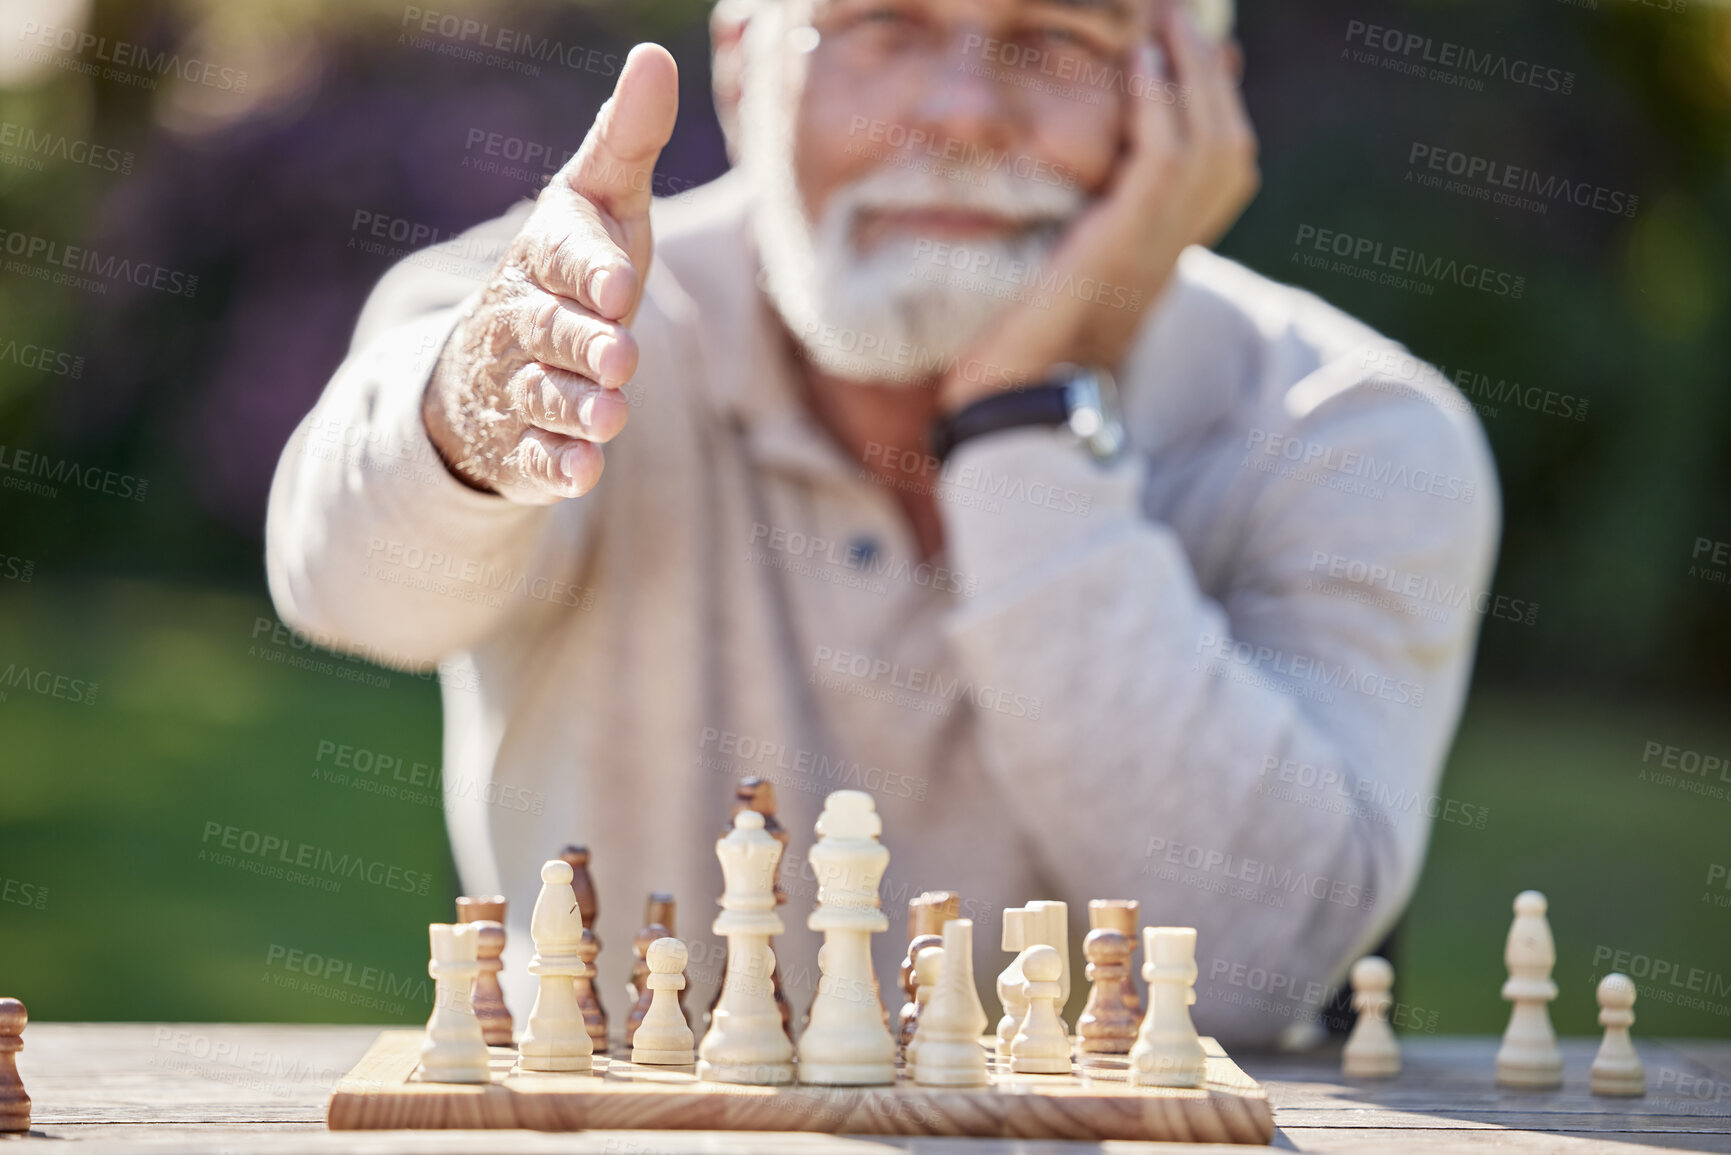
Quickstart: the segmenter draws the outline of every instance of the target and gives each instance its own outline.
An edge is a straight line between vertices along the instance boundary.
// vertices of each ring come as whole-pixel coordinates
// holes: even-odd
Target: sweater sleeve
[[[1434,793],[1463,700],[1480,621],[1476,596],[1452,605],[1387,593],[1391,574],[1403,589],[1482,591],[1493,561],[1499,521],[1495,474],[1478,428],[1427,402],[1351,385],[1296,413],[1277,433],[1249,431],[1227,469],[1245,510],[1223,579],[1205,596],[1179,534],[1141,510],[1144,463],[1131,458],[1106,471],[1050,430],[1017,430],[963,444],[945,467],[945,491],[971,493],[988,477],[1015,479],[1025,502],[945,502],[944,513],[953,566],[977,580],[976,595],[955,608],[946,628],[966,675],[981,689],[976,717],[988,767],[1014,803],[1046,874],[1071,895],[1141,898],[1146,922],[1199,928],[1197,1023],[1225,1038],[1266,1042],[1294,1019],[1315,1019],[1328,984],[1389,929],[1415,884],[1436,806]],[[1305,468],[1290,469],[1288,439],[1296,439]]]
[[[550,507],[523,506],[470,488],[448,473],[420,417],[423,396],[439,351],[524,217],[523,207],[447,243],[403,259],[381,282],[364,308],[351,352],[284,448],[272,485],[266,528],[267,573],[272,596],[284,621],[323,646],[357,652],[384,665],[418,669],[475,646],[527,597],[572,604],[583,595],[566,581],[580,558],[589,503],[579,499]]]

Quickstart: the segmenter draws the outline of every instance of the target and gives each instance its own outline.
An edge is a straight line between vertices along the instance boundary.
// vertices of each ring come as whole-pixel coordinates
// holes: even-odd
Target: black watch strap
[[[969,439],[1000,430],[1026,426],[1064,426],[1070,417],[1065,385],[1043,384],[979,399],[952,414],[934,420],[930,435],[932,455],[942,464],[957,445]]]

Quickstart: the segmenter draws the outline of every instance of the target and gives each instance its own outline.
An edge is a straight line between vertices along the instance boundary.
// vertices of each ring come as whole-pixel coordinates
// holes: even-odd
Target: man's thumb
[[[673,130],[678,110],[678,76],[676,63],[666,49],[655,43],[640,43],[630,51],[611,98],[603,104],[581,147],[560,173],[559,179],[621,220],[646,215],[651,204],[653,169]]]

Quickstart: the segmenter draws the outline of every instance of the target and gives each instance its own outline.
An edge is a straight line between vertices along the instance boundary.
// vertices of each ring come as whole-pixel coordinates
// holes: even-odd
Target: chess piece
[[[1127,976],[1124,983],[1124,1004],[1138,1024],[1144,1012],[1142,1001],[1135,980],[1135,954],[1140,942],[1139,901],[1131,899],[1123,900],[1096,899],[1089,902],[1090,930],[1114,929],[1124,936],[1130,948],[1130,955],[1126,960]]]
[[[1022,959],[1023,992],[1028,1007],[1019,1029],[1010,1044],[1011,1071],[1020,1074],[1067,1074],[1071,1071],[1070,1043],[1066,1028],[1057,1008],[1062,989],[1061,982],[1062,958],[1055,948],[1042,943],[1028,949]]]
[[[571,866],[573,873],[572,890],[584,927],[593,933],[598,915],[598,902],[597,893],[589,867],[591,854],[587,847],[579,845],[568,845],[560,851],[560,859]],[[586,995],[579,990],[579,1001],[584,1005],[586,1022],[590,1022],[593,1016],[599,1016],[602,1032],[600,1050],[605,1051],[605,1025],[607,1016],[601,1002],[598,986],[591,981]],[[593,964],[603,946],[596,936],[593,953],[587,955],[591,977],[599,972]]]
[[[713,932],[727,938],[727,959],[721,995],[699,1048],[698,1077],[711,1081],[773,1086],[793,1081],[793,1048],[776,1005],[770,976],[776,962],[768,940],[786,929],[775,909],[773,882],[783,847],[766,832],[764,816],[755,810],[742,810],[735,816],[733,828],[715,847],[726,880],[721,912],[712,925]]]
[[[1353,990],[1353,1005],[1359,1016],[1342,1050],[1342,1069],[1345,1076],[1356,1078],[1395,1076],[1400,1071],[1401,1059],[1398,1042],[1388,1022],[1394,972],[1387,960],[1378,956],[1368,956],[1357,961],[1350,970],[1350,983]]]
[[[1026,904],[1026,908],[1034,913],[1033,927],[1028,940],[1028,946],[1040,944],[1051,946],[1059,955],[1061,967],[1060,982],[1061,994],[1057,1004],[1061,1016],[1063,1007],[1067,1004],[1072,988],[1068,931],[1068,907],[1066,902],[1050,900],[1036,900]]]
[[[671,929],[659,922],[652,922],[638,931],[633,941],[634,960],[632,989],[635,993],[635,1000],[628,1013],[626,1024],[626,1042],[634,1045],[635,1033],[646,1015],[653,1000],[654,991],[647,982],[651,970],[647,961],[648,948],[659,939],[672,937]]]
[[[1605,1096],[1642,1096],[1645,1092],[1644,1067],[1631,1041],[1629,1030],[1635,1019],[1632,1008],[1636,998],[1636,985],[1627,975],[1611,972],[1599,982],[1596,993],[1600,1008],[1599,1023],[1607,1029],[1590,1071],[1591,1094]]]
[[[938,969],[936,988],[919,1014],[912,1074],[917,1084],[933,1086],[980,1086],[988,1083],[988,1062],[981,1041],[989,1022],[974,981],[971,920],[953,919],[944,923],[941,954],[934,950],[923,951],[917,963],[930,955],[937,955]]]
[[[961,897],[957,892],[945,890],[924,892],[908,901],[908,929],[910,941],[922,935],[933,935],[941,937],[944,923],[959,917]]]
[[[917,1060],[917,1019],[935,993],[942,972],[943,962],[942,939],[936,936],[920,936],[929,940],[930,944],[921,950],[915,964],[916,1013],[914,1019],[916,1031],[904,1046],[904,1056],[907,1063],[912,1064]]]
[[[819,839],[808,857],[819,885],[816,908],[808,919],[808,927],[825,935],[819,958],[820,980],[811,1006],[809,1023],[798,1042],[801,1082],[828,1085],[874,1085],[894,1083],[896,1045],[887,1028],[870,955],[871,935],[888,929],[888,920],[880,908],[878,886],[891,856],[878,840],[883,826],[870,793],[841,789],[829,794],[815,827]]]
[[[753,776],[739,780],[731,810],[730,822],[743,810],[753,810],[763,815],[765,831],[781,845],[784,858],[791,834],[778,822],[776,797],[773,782]],[[793,1040],[793,1007],[785,997],[778,965],[771,973],[773,996],[789,1041]],[[774,900],[777,906],[785,904],[787,897],[782,887],[778,866],[773,882]],[[722,994],[718,989],[705,1016],[706,1022],[710,1021]],[[723,830],[724,838],[729,830]]]
[[[1194,985],[1199,972],[1195,960],[1196,929],[1172,927],[1148,927],[1143,929],[1144,951],[1143,977],[1148,983],[1148,1009],[1131,1052],[1128,1080],[1133,1086],[1196,1087],[1203,1083],[1206,1070],[1206,1055],[1188,1009],[1196,1000]]]
[[[16,1056],[23,1046],[22,1034],[27,1024],[28,1015],[25,1005],[15,997],[0,998],[0,1134],[30,1131],[31,1101],[17,1069]]]
[[[606,1014],[600,1003],[594,980],[596,969],[594,963],[599,950],[599,940],[591,929],[584,927],[577,952],[585,967],[584,973],[574,978],[574,991],[595,1054],[605,1054],[608,1049],[608,1034]]]
[[[1505,957],[1509,977],[1502,989],[1502,997],[1514,1003],[1510,1021],[1496,1056],[1496,1081],[1502,1086],[1537,1089],[1555,1088],[1562,1084],[1562,1059],[1548,1013],[1548,1004],[1559,992],[1551,976],[1556,957],[1553,938],[1546,918],[1547,900],[1541,892],[1528,890],[1518,895],[1514,902],[1515,917],[1506,942]]]
[[[431,954],[428,973],[435,981],[434,1007],[426,1028],[426,1036],[420,1052],[422,1082],[449,1083],[489,1083],[489,1056],[482,1030],[472,1008],[470,990],[480,969],[477,959],[477,933],[475,924],[430,924],[429,931]]]
[[[677,1001],[677,992],[686,985],[683,973],[688,957],[687,947],[677,938],[663,936],[651,943],[645,955],[650,972],[646,981],[652,997],[649,1009],[635,1033],[631,1059],[632,1063],[650,1065],[684,1065],[694,1062],[694,1036]]]
[[[1021,967],[1025,950],[1031,945],[1030,932],[1034,919],[1034,913],[1025,908],[1006,908],[1003,913],[1001,944],[1003,950],[1015,952],[1015,957],[997,977],[996,990],[1004,1012],[997,1025],[996,1032],[1000,1054],[1007,1055],[1010,1041],[1016,1033],[1027,1008],[1022,992],[1023,977]]]
[[[484,1039],[489,1046],[511,1046],[513,1033],[513,1021],[505,1001],[499,976],[503,968],[502,954],[506,941],[504,924],[507,901],[501,896],[483,897],[459,897],[456,901],[458,922],[477,925],[477,953],[480,970],[476,978],[472,996],[473,1009],[481,1025]]]
[[[537,996],[519,1044],[518,1070],[528,1072],[582,1071],[592,1069],[593,1045],[577,998],[575,980],[589,971],[580,954],[583,932],[581,916],[571,886],[573,871],[569,863],[557,859],[546,862],[541,869],[542,887],[532,912],[530,933],[536,949],[527,971],[538,978]]]
[[[1108,927],[1092,930],[1084,941],[1084,954],[1088,962],[1085,974],[1092,985],[1087,1002],[1076,1024],[1082,1052],[1094,1054],[1127,1054],[1136,1040],[1138,1019],[1129,1009],[1131,942],[1120,931]]]
[[[942,939],[937,934],[923,933],[910,941],[907,955],[901,963],[902,985],[906,998],[899,1014],[898,1042],[904,1049],[914,1036],[923,1003],[918,996],[920,981],[916,973],[918,956],[924,951],[941,945]]]

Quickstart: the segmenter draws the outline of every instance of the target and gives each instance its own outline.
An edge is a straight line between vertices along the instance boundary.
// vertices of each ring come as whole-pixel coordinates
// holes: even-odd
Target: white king
[[[894,1083],[896,1046],[887,1028],[870,955],[871,934],[888,930],[888,919],[881,910],[878,890],[890,853],[878,840],[883,825],[869,793],[844,789],[829,794],[815,828],[819,839],[808,857],[819,885],[818,904],[808,920],[808,928],[826,935],[818,957],[821,975],[807,1027],[799,1043],[800,1077],[803,1083],[839,1085],[873,1085]]]
[[[793,1048],[784,1032],[771,978],[775,959],[768,940],[786,929],[775,910],[774,879],[782,845],[764,830],[764,815],[748,808],[737,813],[732,830],[715,845],[725,878],[725,892],[720,901],[723,910],[712,925],[713,932],[728,939],[727,961],[721,996],[710,1025],[699,1046],[698,1077],[710,1081],[771,1086],[793,1081]]]

